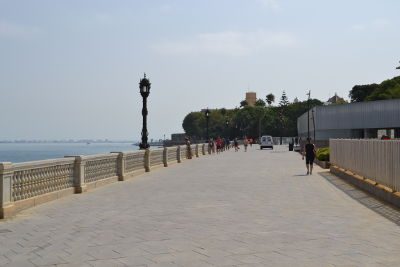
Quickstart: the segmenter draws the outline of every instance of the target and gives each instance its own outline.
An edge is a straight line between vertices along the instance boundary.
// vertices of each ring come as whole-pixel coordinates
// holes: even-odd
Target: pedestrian
[[[221,137],[218,137],[216,140],[217,153],[218,155],[221,151],[222,153],[222,141]]]
[[[249,143],[247,138],[245,135],[243,142],[245,151],[244,149],[244,152],[247,152],[248,143]]]
[[[310,175],[312,174],[313,166],[314,158],[315,160],[316,150],[315,145],[311,143],[311,138],[307,138],[307,144],[306,144],[302,153],[302,157],[303,161],[305,156],[306,160],[307,175],[310,174]]]
[[[235,153],[236,152],[240,149],[239,148],[238,141],[236,137],[234,140]]]
[[[227,137],[225,140],[225,144],[226,150],[229,150],[230,148],[230,141]]]
[[[208,142],[208,154],[212,154],[213,148],[213,143],[212,139],[209,139]]]
[[[215,154],[216,152],[216,143],[214,139],[212,139],[211,143],[212,141],[212,153]]]

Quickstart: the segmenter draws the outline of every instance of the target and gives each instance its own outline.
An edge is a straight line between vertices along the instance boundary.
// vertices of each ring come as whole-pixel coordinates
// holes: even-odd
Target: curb
[[[387,187],[369,179],[362,177],[344,169],[340,168],[336,166],[330,166],[330,172],[340,178],[347,181],[360,189],[369,193],[375,196],[380,199],[385,201],[399,208],[400,208],[400,192],[396,192],[390,188]]]

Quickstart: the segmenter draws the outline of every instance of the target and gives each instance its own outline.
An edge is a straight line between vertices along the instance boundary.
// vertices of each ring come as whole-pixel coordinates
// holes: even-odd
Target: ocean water
[[[132,151],[138,150],[138,147],[128,143],[93,143],[89,144],[83,143],[0,143],[0,162],[11,162],[15,163],[49,159],[62,158],[66,155],[89,155],[113,152]]]

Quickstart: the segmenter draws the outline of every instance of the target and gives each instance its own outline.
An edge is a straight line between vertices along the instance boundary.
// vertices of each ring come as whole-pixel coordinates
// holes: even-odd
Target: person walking
[[[306,144],[302,153],[302,157],[303,161],[305,156],[306,160],[307,175],[312,174],[313,166],[314,158],[315,160],[316,150],[315,145],[311,143],[311,138],[307,138],[307,144]]]
[[[234,139],[234,145],[235,151],[236,153],[239,149],[239,146],[237,138]]]
[[[244,152],[247,152],[247,149],[249,141],[248,140],[246,136],[245,136],[243,141],[244,145]]]
[[[208,154],[212,154],[213,148],[213,143],[212,139],[209,139],[208,142]]]
[[[218,137],[216,141],[217,153],[218,155],[221,151],[222,153],[222,141],[221,137]]]

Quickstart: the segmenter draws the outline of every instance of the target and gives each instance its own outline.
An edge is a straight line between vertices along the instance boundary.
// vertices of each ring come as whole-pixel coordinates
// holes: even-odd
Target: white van
[[[261,151],[263,148],[269,148],[273,149],[273,141],[272,136],[262,136],[261,138],[260,147]]]

